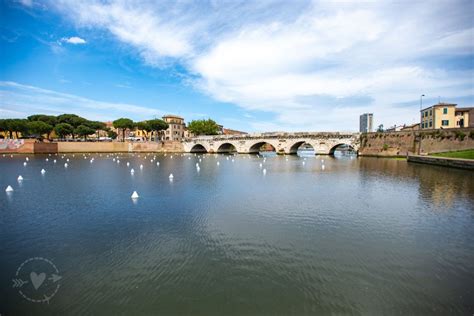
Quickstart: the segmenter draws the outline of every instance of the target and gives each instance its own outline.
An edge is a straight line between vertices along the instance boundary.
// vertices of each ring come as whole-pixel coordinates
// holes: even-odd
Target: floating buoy
[[[156,165],[159,166],[160,164],[160,162],[157,162]]]
[[[305,161],[304,162],[303,160],[302,165],[305,165]]]
[[[17,181],[21,182],[22,180],[23,182],[23,178],[20,174],[17,179]]]
[[[132,174],[134,174],[134,172],[135,172],[133,168],[130,170],[131,175]]]
[[[116,163],[117,162],[118,165],[120,162],[121,161],[117,159]]]
[[[199,162],[202,162],[202,160],[203,159],[199,158]]]
[[[131,164],[129,162],[126,163],[127,167]]]
[[[169,180],[172,181],[174,177],[172,173],[169,175]]]
[[[65,162],[64,167],[67,168],[68,166],[67,162],[66,164]]]
[[[199,163],[196,163],[196,167],[199,167]]]
[[[262,171],[264,175],[265,175],[267,171],[265,170],[267,169],[263,169]]]
[[[260,162],[259,167],[262,168],[263,166],[262,162],[261,164]]]
[[[143,169],[143,165],[141,163],[140,168],[141,169]]]
[[[221,165],[220,164],[219,160],[217,163],[217,166]]]
[[[29,158],[27,157],[24,159],[27,161],[29,161]]]
[[[171,154],[170,158],[173,159],[173,156]]]
[[[325,169],[325,165],[323,165],[321,167],[323,171]]]
[[[324,159],[321,159],[321,163],[325,164],[324,163]]]
[[[53,163],[56,163],[56,159],[55,160],[54,158]]]
[[[115,162],[115,158],[113,158],[114,163]]]
[[[22,164],[25,166],[27,166],[27,163],[25,162]]]
[[[45,174],[46,173],[45,169],[41,169],[41,174]]]
[[[48,157],[47,159],[46,157],[45,161],[49,161]]]
[[[93,163],[94,160],[92,159],[91,158],[90,163]]]
[[[201,171],[200,170],[200,167],[198,165],[196,168],[197,172]]]
[[[69,158],[67,158],[66,161],[69,162]]]
[[[14,191],[12,187],[11,187],[9,184],[5,190],[7,192],[13,192]]]
[[[131,196],[132,199],[136,199],[140,197],[139,196],[137,192],[135,191],[134,191]]]

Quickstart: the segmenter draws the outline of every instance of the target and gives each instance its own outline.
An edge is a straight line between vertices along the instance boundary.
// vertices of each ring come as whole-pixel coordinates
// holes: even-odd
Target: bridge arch
[[[259,153],[262,147],[265,146],[270,146],[268,147],[269,149],[271,145],[272,151],[276,152],[276,147],[272,144],[268,142],[264,141],[260,141],[255,143],[250,146],[248,152],[251,153]]]
[[[288,153],[291,154],[297,154],[298,150],[301,146],[305,144],[310,147],[315,151],[316,151],[316,148],[310,142],[303,140],[304,141],[299,141],[293,144],[290,148]]]
[[[204,145],[200,144],[196,144],[190,149],[190,153],[207,153],[208,151],[207,149]]]
[[[217,150],[217,153],[236,153],[237,151],[237,147],[233,144],[229,142],[227,142],[220,145]]]
[[[355,152],[357,151],[355,147],[348,143],[339,143],[335,145],[329,150],[329,155],[334,155],[335,151],[339,148],[344,147],[346,147]]]

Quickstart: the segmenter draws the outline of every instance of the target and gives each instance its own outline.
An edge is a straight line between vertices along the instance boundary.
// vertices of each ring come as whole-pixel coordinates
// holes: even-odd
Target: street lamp
[[[426,95],[422,94],[420,97],[420,113],[422,109],[422,98]]]

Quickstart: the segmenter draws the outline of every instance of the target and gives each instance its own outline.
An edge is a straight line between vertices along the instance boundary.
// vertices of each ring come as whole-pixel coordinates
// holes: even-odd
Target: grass
[[[441,157],[456,158],[469,159],[473,159],[474,161],[474,149],[469,149],[471,150],[456,151],[441,153],[431,154],[431,156]]]

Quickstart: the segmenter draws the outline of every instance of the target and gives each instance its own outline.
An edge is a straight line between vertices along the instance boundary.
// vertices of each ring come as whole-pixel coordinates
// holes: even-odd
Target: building
[[[457,108],[455,111],[455,117],[456,127],[462,128],[465,127],[474,127],[474,107],[469,107],[467,108]]]
[[[474,115],[474,108],[456,108],[457,104],[449,103],[439,103],[426,108],[421,110],[421,117],[420,122],[422,130],[427,129],[459,128],[466,127],[474,127],[473,118],[470,116]]]
[[[419,130],[420,128],[420,123],[414,123],[416,124],[408,125],[407,125],[401,128],[401,131],[412,131]]]
[[[373,113],[367,113],[360,115],[360,126],[359,131],[363,133],[372,132],[373,130]]]
[[[236,130],[235,130],[224,128],[223,130],[223,134],[226,135],[243,135],[248,134],[248,133]]]
[[[168,129],[164,131],[162,138],[162,140],[168,140],[181,141],[185,136],[186,124],[185,126],[184,118],[181,117],[176,115],[166,115],[162,117],[165,122],[169,125]]]
[[[391,127],[385,129],[385,132],[395,132],[400,131],[405,127],[402,125],[395,125]]]

